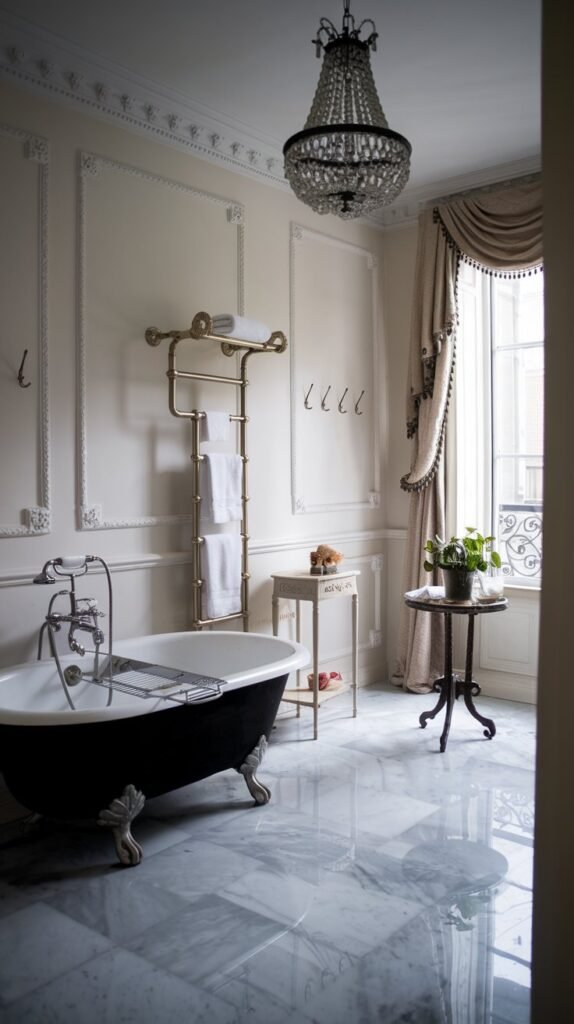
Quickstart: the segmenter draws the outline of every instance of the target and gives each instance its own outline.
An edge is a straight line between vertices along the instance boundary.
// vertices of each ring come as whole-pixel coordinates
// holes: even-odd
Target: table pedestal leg
[[[434,690],[440,690],[440,697],[435,707],[429,712],[422,713],[419,718],[420,727],[425,728],[428,719],[434,719],[446,704],[445,724],[440,739],[440,752],[445,751],[451,724],[453,706],[457,696],[455,680],[452,669],[452,617],[448,612],[445,616],[445,666],[444,676],[436,681],[434,685]]]
[[[483,716],[477,711],[472,698],[480,693],[480,686],[473,680],[472,675],[474,631],[474,616],[469,616],[468,626],[466,660],[464,681],[460,682],[458,689],[457,696],[462,692],[466,708],[473,717],[486,727],[484,730],[484,736],[491,740],[496,733],[496,727],[494,721]]]
[[[296,599],[296,640],[299,644],[301,640],[301,626],[300,605],[300,601]],[[301,669],[297,669],[297,688],[299,689],[301,685]],[[296,717],[299,718],[301,713],[300,704],[296,704]]]
[[[318,735],[318,691],[319,659],[319,612],[318,601],[314,599],[313,604],[313,739],[317,741]]]
[[[357,717],[357,690],[358,668],[358,594],[352,596],[352,649],[353,666],[352,670],[353,706],[353,717]]]
[[[455,685],[452,668],[453,643],[452,638],[452,616],[446,613],[445,618],[445,665],[444,686],[446,693],[446,711],[444,728],[440,738],[440,751],[444,752],[446,748],[451,724],[453,705],[456,698],[455,689]]]

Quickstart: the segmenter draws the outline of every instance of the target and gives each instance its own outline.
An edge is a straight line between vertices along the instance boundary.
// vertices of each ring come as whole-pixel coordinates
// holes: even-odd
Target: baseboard
[[[537,701],[537,678],[532,676],[520,675],[481,669],[473,675],[480,686],[483,695],[501,699],[536,705]],[[457,670],[460,675],[464,675],[464,670]]]

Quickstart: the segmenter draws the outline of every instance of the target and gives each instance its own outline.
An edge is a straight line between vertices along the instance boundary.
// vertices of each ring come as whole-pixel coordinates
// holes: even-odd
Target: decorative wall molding
[[[139,555],[123,556],[112,556],[106,559],[113,572],[159,568],[191,564],[192,560],[192,551],[161,553],[143,553]],[[306,556],[316,544],[316,535],[298,538],[250,541],[249,546],[249,553],[251,557],[279,554],[290,551],[304,551]],[[352,544],[368,544],[383,541],[395,531],[382,530],[360,531],[336,534],[331,536],[332,543],[341,549]],[[18,567],[0,572],[0,587],[17,586],[30,583],[38,573],[40,566]],[[360,559],[371,560],[371,572],[382,571],[384,564],[384,556],[378,553],[373,555],[348,556],[354,563]],[[90,568],[90,572],[103,571],[95,566]]]
[[[0,76],[35,94],[82,111],[140,134],[145,134],[187,153],[287,191],[289,187],[284,175],[282,153],[275,140],[258,135],[215,114],[213,110],[169,90],[161,89],[154,83],[68,42],[65,46],[58,37],[8,12],[2,12],[0,19]],[[421,207],[443,196],[537,172],[541,166],[540,154],[534,154],[524,159],[405,189],[398,201],[364,218],[364,222],[378,230],[410,226],[416,223]]]
[[[39,197],[38,252],[38,328],[37,345],[38,367],[38,394],[37,413],[39,421],[39,454],[37,504],[22,510],[23,525],[0,524],[0,537],[18,537],[35,536],[50,533],[51,529],[50,427],[48,375],[48,208],[49,186],[49,141],[9,125],[0,124],[0,136],[13,140],[21,145],[23,158],[35,162],[38,167]]]
[[[289,187],[284,177],[282,153],[275,142],[249,134],[244,128],[219,120],[213,111],[158,86],[80,48],[67,44],[65,49],[55,35],[33,27],[15,16],[2,12],[0,23],[0,76],[36,94],[154,138],[188,153],[288,191]]]
[[[284,177],[282,153],[276,142],[227,121],[202,105],[135,75],[71,43],[63,45],[59,38],[6,11],[2,11],[0,18],[0,77],[32,92],[140,134],[149,135],[184,152],[227,168],[231,171],[264,181],[284,191],[291,190]],[[476,171],[416,187],[407,187],[397,202],[364,218],[365,222],[380,230],[413,224],[424,205],[447,195],[539,171],[541,163],[539,154],[525,159]]]
[[[379,414],[379,356],[377,340],[377,257],[365,248],[326,234],[306,228],[298,223],[291,222],[289,262],[290,268],[290,396],[291,410],[291,485],[292,511],[294,515],[364,509],[377,509],[380,504],[380,432],[377,418]],[[371,379],[373,421],[371,486],[362,500],[321,503],[311,503],[301,491],[299,465],[299,453],[301,433],[301,405],[298,392],[299,387],[297,345],[298,339],[296,306],[297,302],[296,271],[296,258],[301,245],[307,239],[311,239],[348,253],[356,254],[365,260],[366,269],[371,275],[371,304],[372,326],[371,365],[369,375]]]
[[[191,514],[180,514],[109,519],[105,518],[102,504],[90,502],[88,495],[87,381],[86,302],[87,277],[86,262],[86,236],[87,192],[90,181],[96,179],[104,170],[129,175],[137,179],[155,184],[216,205],[226,210],[228,225],[236,230],[237,246],[237,288],[239,312],[244,311],[244,207],[236,201],[202,191],[177,181],[153,174],[143,169],[88,152],[80,152],[78,162],[78,254],[77,349],[78,427],[77,446],[79,502],[78,513],[78,529],[83,530],[121,529],[183,524],[191,521]]]
[[[368,641],[358,641],[358,651],[368,651],[381,646],[382,640],[381,601],[381,574],[383,570],[384,558],[382,553],[375,555],[365,555],[355,556],[349,559],[351,568],[363,567],[371,573],[373,588],[373,620],[367,631]],[[321,663],[339,658],[350,656],[352,652],[352,645],[321,653]],[[357,580],[357,587],[361,585],[363,574]],[[361,608],[361,600],[359,592],[359,603]]]

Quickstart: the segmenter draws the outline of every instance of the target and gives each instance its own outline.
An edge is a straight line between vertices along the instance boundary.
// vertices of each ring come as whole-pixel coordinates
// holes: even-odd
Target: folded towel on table
[[[405,598],[416,600],[443,600],[445,596],[445,590],[443,586],[424,586],[424,587],[405,593]]]
[[[234,337],[240,340],[260,342],[265,342],[269,340],[272,332],[269,327],[265,324],[253,319],[237,315],[227,314],[218,314],[212,317],[212,322],[214,333],[227,336]]]
[[[201,421],[201,439],[207,442],[224,441],[228,441],[230,436],[230,424],[229,413],[220,411],[206,411],[204,416]]]
[[[208,618],[217,618],[241,611],[241,536],[237,533],[221,533],[205,536],[202,548],[203,598],[204,615]]]
[[[223,453],[210,453],[203,456],[200,471],[200,478],[201,493],[203,497],[201,514],[203,518],[217,524],[240,520],[242,516],[242,459],[240,455]]]

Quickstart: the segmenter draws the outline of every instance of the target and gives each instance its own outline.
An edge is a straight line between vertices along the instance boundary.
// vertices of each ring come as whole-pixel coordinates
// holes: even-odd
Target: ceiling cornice
[[[66,43],[16,17],[3,14],[0,23],[0,75],[39,95],[43,95],[59,103],[80,109],[134,131],[151,135],[160,141],[249,176],[264,180],[287,191],[289,187],[284,177],[282,153],[273,142],[257,134],[250,128],[228,122],[214,112],[172,91],[161,89],[157,85],[72,44]]]
[[[29,91],[147,136],[238,173],[257,179],[285,191],[291,191],[283,173],[283,156],[275,141],[255,132],[252,128],[231,121],[178,93],[160,88],[152,82],[6,12],[2,12],[0,20],[0,77],[14,82]],[[407,187],[398,201],[364,218],[364,222],[379,230],[404,227],[415,223],[423,206],[444,196],[537,172],[541,167],[540,155],[534,155],[523,160],[477,171],[414,188]]]

